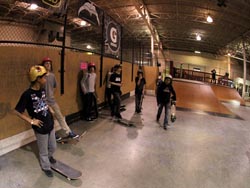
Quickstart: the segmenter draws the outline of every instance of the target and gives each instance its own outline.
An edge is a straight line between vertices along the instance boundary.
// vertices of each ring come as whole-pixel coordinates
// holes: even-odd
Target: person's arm
[[[83,93],[86,94],[87,90],[85,83],[85,82],[87,78],[87,74],[88,73],[84,74],[82,79],[81,82],[81,88]]]
[[[20,118],[24,120],[30,124],[33,125],[38,126],[40,129],[43,125],[43,122],[39,120],[34,118],[35,119],[32,119],[23,113],[21,113],[16,110],[14,110],[14,114],[18,116]]]
[[[171,89],[172,97],[171,96],[172,100],[176,101],[176,93],[172,85]]]

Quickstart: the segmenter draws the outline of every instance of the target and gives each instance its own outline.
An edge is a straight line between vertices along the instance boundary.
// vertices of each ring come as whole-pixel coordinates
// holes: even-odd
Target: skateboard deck
[[[80,134],[78,138],[71,138],[67,136],[68,137],[64,137],[60,140],[56,142],[58,143],[63,144],[72,144],[76,145],[80,140],[86,133],[86,131],[84,131],[81,135]]]
[[[135,126],[135,123],[126,119],[115,119],[114,121],[122,124],[128,126]]]
[[[66,177],[69,180],[75,180],[82,176],[82,172],[79,172],[81,171],[75,169],[64,163],[58,160],[55,162],[57,163],[51,164],[51,168],[55,171]]]
[[[171,122],[175,122],[176,118],[176,105],[174,101],[171,106],[171,110],[170,108],[171,114]]]

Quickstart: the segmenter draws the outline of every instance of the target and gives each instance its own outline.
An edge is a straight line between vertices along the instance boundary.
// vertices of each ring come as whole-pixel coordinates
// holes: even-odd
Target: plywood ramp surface
[[[236,90],[237,89],[216,85],[211,85],[211,87],[215,94],[218,99],[218,100],[223,101],[227,101],[229,102],[236,101],[240,102],[241,105],[245,105],[245,102]]]
[[[220,102],[216,97],[213,91],[210,86],[205,84],[199,83],[195,83],[182,81],[174,80],[173,83],[174,88],[176,92],[177,98],[177,107],[186,108],[194,110],[209,112],[220,113],[220,114],[235,115],[229,110],[222,104]]]

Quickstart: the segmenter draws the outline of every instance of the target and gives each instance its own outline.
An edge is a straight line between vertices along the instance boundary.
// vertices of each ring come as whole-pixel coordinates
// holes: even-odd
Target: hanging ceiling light
[[[36,10],[38,7],[38,5],[36,4],[31,4],[29,8],[31,10]]]
[[[199,41],[201,40],[201,36],[198,34],[196,34],[196,40]]]
[[[213,18],[209,15],[207,17],[207,21],[208,23],[212,23],[213,22]]]

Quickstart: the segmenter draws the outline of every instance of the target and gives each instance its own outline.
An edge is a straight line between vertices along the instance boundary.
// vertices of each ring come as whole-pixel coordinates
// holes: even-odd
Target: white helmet
[[[172,81],[172,76],[170,74],[166,74],[165,78],[170,78]]]

